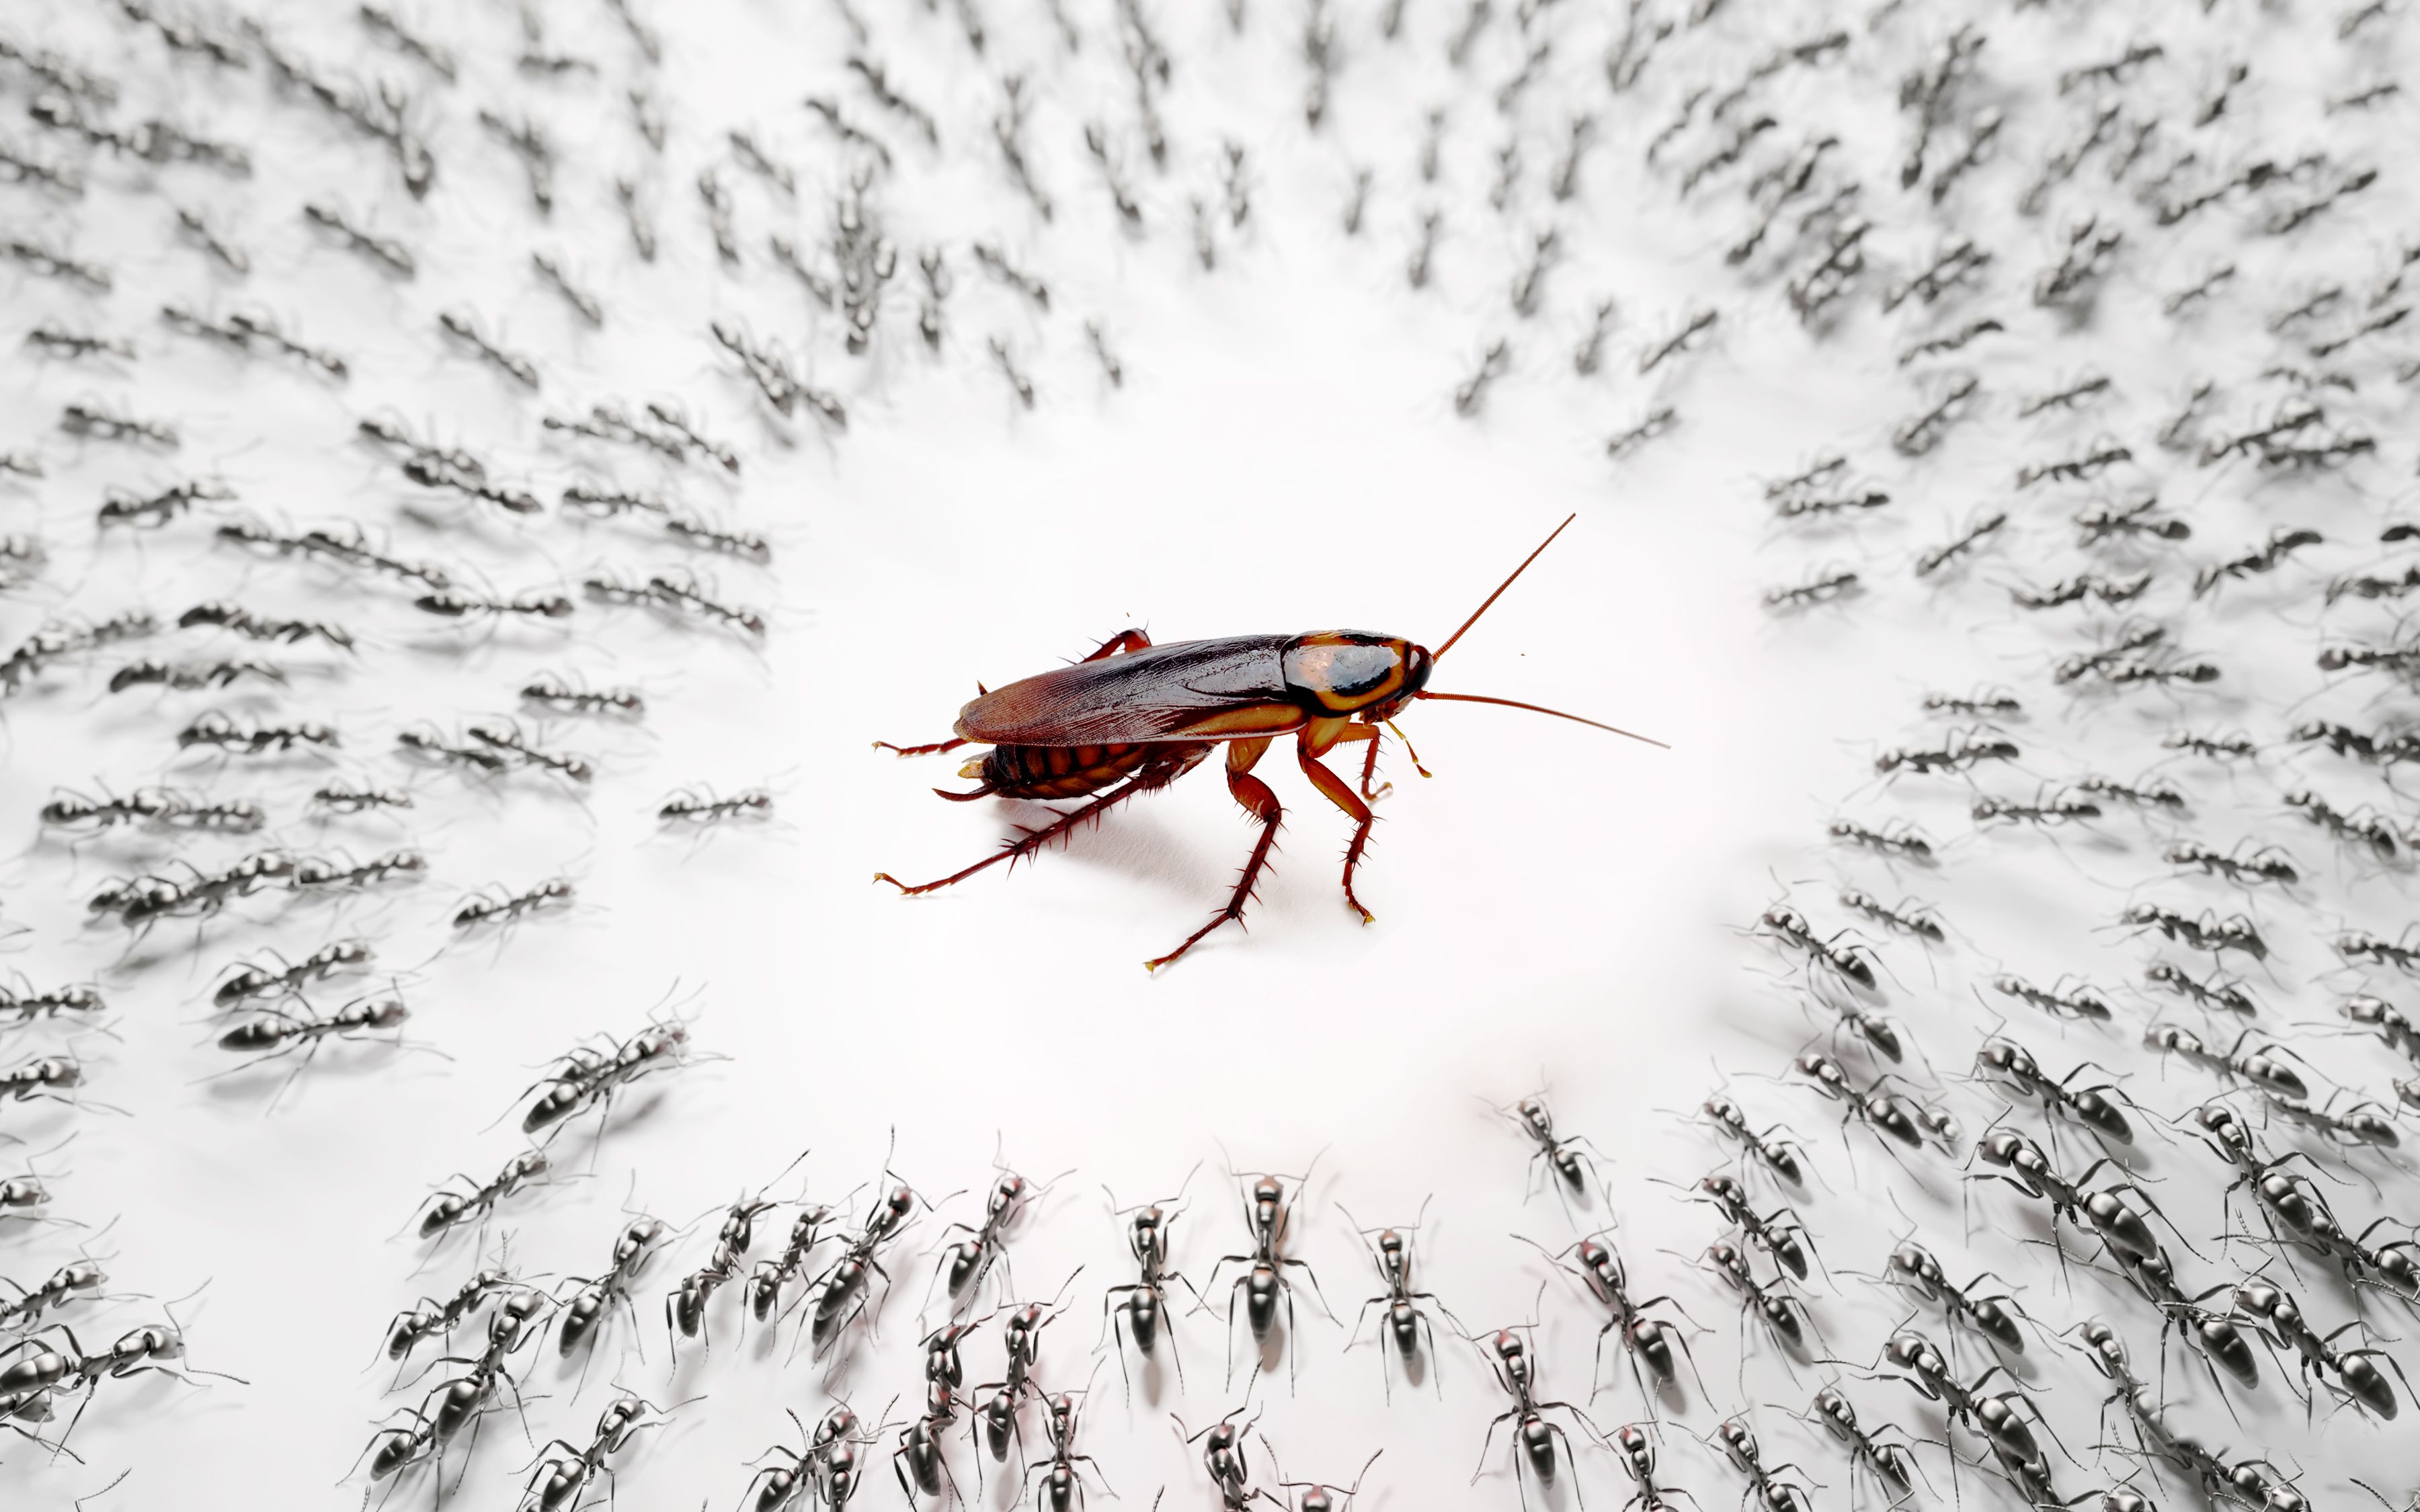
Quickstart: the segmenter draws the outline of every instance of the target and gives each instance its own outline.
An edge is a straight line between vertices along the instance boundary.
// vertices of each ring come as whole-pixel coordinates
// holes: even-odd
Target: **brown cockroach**
[[[1571,516],[1434,652],[1405,638],[1352,630],[1235,637],[1155,645],[1141,629],[1125,629],[1078,663],[986,691],[961,709],[952,739],[919,746],[876,745],[906,756],[944,752],[976,743],[993,748],[958,774],[980,782],[972,792],[934,791],[954,802],[996,795],[1034,800],[1091,799],[1046,825],[1031,828],[982,861],[935,882],[911,887],[884,872],[876,876],[911,897],[946,887],[995,865],[1030,856],[1129,797],[1167,786],[1225,744],[1227,782],[1233,798],[1262,825],[1255,845],[1227,904],[1169,953],[1144,963],[1152,970],[1174,961],[1220,925],[1240,920],[1269,856],[1283,811],[1274,791],[1251,772],[1277,736],[1295,734],[1300,770],[1356,826],[1342,871],[1345,900],[1368,923],[1374,918],[1354,892],[1354,877],[1375,820],[1369,804],[1383,725],[1403,739],[1393,721],[1419,700],[1490,703],[1544,713],[1662,747],[1662,742],[1564,712],[1508,699],[1427,689],[1435,665],[1571,522]],[[1367,743],[1358,792],[1319,760],[1339,744]]]

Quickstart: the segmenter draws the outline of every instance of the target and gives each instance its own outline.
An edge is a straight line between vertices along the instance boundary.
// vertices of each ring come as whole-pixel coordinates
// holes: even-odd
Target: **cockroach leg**
[[[892,750],[903,758],[926,754],[941,753],[957,748],[969,744],[965,738],[954,737],[940,742],[909,746],[903,746],[885,741],[874,742],[875,748]]]
[[[910,887],[886,872],[877,873],[875,880],[897,886],[905,896],[917,896],[949,887],[994,865],[1035,854],[1056,839],[1094,819],[1125,799],[1165,786],[1198,764],[1209,750],[1206,743],[1171,743],[1156,748],[1151,757],[1125,784],[1062,816],[1048,825],[1027,829],[1019,839],[1005,843],[1001,851],[955,873],[931,883]]]
[[[1227,778],[1230,790],[1237,801],[1264,825],[1254,849],[1226,906],[1169,954],[1145,962],[1146,969],[1153,971],[1178,959],[1202,939],[1226,922],[1239,922],[1272,848],[1284,811],[1272,789],[1249,773],[1271,744],[1269,736],[1232,742],[1228,748]]]
[[[1153,643],[1143,629],[1131,627],[1118,633],[1082,658],[1082,662],[1099,661],[1119,654],[1149,649]]]
[[[1298,763],[1304,774],[1319,791],[1355,821],[1357,828],[1345,855],[1342,882],[1348,903],[1370,924],[1375,918],[1357,899],[1353,888],[1353,873],[1362,856],[1375,818],[1368,804],[1353,793],[1350,785],[1316,759],[1336,745],[1357,740],[1370,743],[1370,755],[1365,763],[1364,788],[1377,750],[1377,726],[1347,724],[1342,733],[1316,732],[1316,724],[1306,728],[1298,737]]]

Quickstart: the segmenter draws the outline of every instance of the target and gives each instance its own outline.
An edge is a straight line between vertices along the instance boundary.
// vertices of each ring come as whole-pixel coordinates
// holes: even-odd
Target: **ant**
[[[876,1442],[873,1435],[861,1433],[859,1417],[845,1403],[830,1408],[811,1437],[794,1412],[785,1409],[806,1445],[801,1452],[776,1445],[759,1458],[778,1454],[788,1458],[789,1464],[765,1466],[751,1482],[752,1490],[761,1486],[748,1504],[752,1512],[786,1512],[809,1500],[820,1499],[836,1508],[844,1506],[857,1488],[857,1447]]]
[[[1557,1135],[1553,1117],[1542,1094],[1532,1094],[1520,1100],[1511,1107],[1493,1110],[1513,1122],[1537,1147],[1529,1161],[1531,1168],[1544,1161],[1563,1184],[1566,1206],[1569,1193],[1584,1193],[1588,1177],[1593,1174],[1592,1159],[1607,1159],[1583,1135]],[[1534,1172],[1530,1179],[1530,1192],[1535,1192]]]
[[[2062,1078],[2049,1079],[2028,1049],[2005,1036],[1994,1034],[1985,1040],[1976,1055],[1976,1075],[2041,1103],[2046,1111],[2112,1142],[2132,1145],[2133,1131],[2120,1104],[2133,1103],[2113,1081],[2080,1088],[2069,1085],[2086,1071],[2102,1072],[2102,1068],[2090,1061],[2081,1062]]]
[[[770,815],[775,802],[772,794],[762,787],[751,787],[726,796],[716,795],[710,789],[682,788],[670,795],[658,810],[659,821],[669,824],[679,823],[705,825],[743,818],[762,819]]]
[[[2232,949],[2252,956],[2256,960],[2265,960],[2269,950],[2265,941],[2249,919],[2238,914],[2221,919],[2208,910],[2195,918],[2158,904],[2146,903],[2131,905],[2120,916],[2118,923],[2137,929],[2154,929],[2167,939],[2214,953]]]
[[[645,705],[643,696],[635,689],[619,687],[592,690],[577,680],[551,672],[536,673],[518,692],[522,701],[556,714],[616,715],[635,719],[644,717]]]
[[[2281,801],[2288,808],[2300,811],[2306,820],[2341,841],[2366,842],[2381,859],[2392,860],[2397,853],[2398,842],[2395,830],[2383,820],[2370,815],[2366,808],[2348,812],[2338,810],[2308,790],[2299,790],[2287,794]]]
[[[85,1396],[59,1440],[62,1445],[91,1399],[92,1389],[105,1379],[123,1379],[138,1374],[162,1374],[196,1386],[194,1375],[207,1375],[246,1385],[242,1379],[220,1372],[176,1367],[167,1362],[182,1361],[185,1351],[184,1333],[172,1321],[130,1329],[99,1353],[85,1351],[70,1327],[58,1323],[16,1339],[0,1350],[0,1360],[21,1356],[0,1371],[0,1401],[47,1398],[58,1392],[83,1392]]]
[[[82,1294],[99,1295],[99,1289],[108,1282],[106,1274],[99,1261],[86,1258],[63,1264],[35,1287],[27,1288],[11,1281],[8,1283],[19,1292],[15,1300],[0,1303],[0,1325],[21,1330],[37,1324],[46,1312],[61,1308]]]
[[[1876,987],[1876,979],[1869,960],[1860,953],[1862,947],[1840,948],[1815,933],[1812,925],[1795,909],[1783,905],[1766,909],[1760,921],[1764,931],[1783,946],[1799,951],[1812,962],[1819,962],[1839,975],[1871,991]]]
[[[919,1493],[939,1498],[946,1483],[951,1495],[962,1501],[939,1441],[942,1431],[956,1416],[964,1371],[958,1347],[980,1324],[950,1324],[941,1327],[923,1340],[927,1397],[925,1414],[904,1427],[892,1457],[894,1473],[912,1506]]]
[[[1974,1154],[1999,1170],[1970,1173],[1969,1180],[1997,1180],[2051,1205],[2055,1242],[2056,1222],[2063,1217],[2082,1227],[2087,1226],[2122,1259],[2139,1261],[2164,1259],[2161,1248],[2147,1221],[2122,1200],[2129,1194],[2138,1198],[2156,1214],[2160,1211],[2135,1182],[2121,1182],[2098,1191],[2087,1191],[2084,1185],[2102,1166],[2116,1164],[2106,1156],[2096,1160],[2072,1180],[2059,1172],[2048,1154],[2020,1130],[1993,1129],[1979,1140]]]
[[[1293,1214],[1280,1176],[1262,1175],[1242,1191],[1244,1213],[1253,1242],[1249,1252],[1220,1257],[1210,1273],[1214,1289],[1218,1267],[1233,1262],[1246,1268],[1231,1285],[1228,1322],[1228,1376],[1232,1381],[1233,1292],[1243,1291],[1249,1327],[1255,1343],[1265,1347],[1280,1297],[1285,1304],[1289,1338],[1296,1335],[1292,1286],[1285,1273],[1289,1268],[1301,1268],[1311,1281],[1323,1311],[1333,1319],[1308,1261],[1283,1255],[1282,1250]],[[1293,1381],[1299,1350],[1289,1354],[1289,1381]],[[1294,1179],[1298,1187],[1308,1185],[1309,1173]]]
[[[2388,940],[2366,932],[2352,931],[2339,934],[2333,943],[2333,948],[2348,960],[2366,960],[2381,965],[2393,965],[2409,973],[2420,968],[2420,949],[2402,940]]]
[[[1955,1119],[1945,1111],[1888,1090],[1886,1086],[1900,1079],[1887,1072],[1861,1092],[1854,1088],[1844,1067],[1828,1056],[1810,1052],[1797,1057],[1792,1067],[1822,1095],[1843,1105],[1842,1129],[1852,1120],[1862,1121],[1871,1131],[1916,1150],[1934,1141],[1953,1152],[1961,1132]]]
[[[1806,1177],[1802,1149],[1778,1122],[1760,1132],[1751,1127],[1744,1109],[1726,1092],[1717,1091],[1704,1099],[1699,1110],[1719,1135],[1733,1142],[1770,1171],[1793,1187],[1805,1188]],[[1775,1138],[1777,1131],[1784,1137]]]
[[[1602,1360],[1605,1338],[1618,1328],[1635,1380],[1652,1409],[1654,1393],[1677,1385],[1677,1364],[1671,1348],[1676,1342],[1697,1370],[1686,1338],[1669,1323],[1647,1316],[1645,1309],[1665,1303],[1689,1316],[1669,1294],[1636,1301],[1629,1296],[1627,1269],[1609,1240],[1609,1230],[1581,1240],[1551,1255],[1534,1242],[1524,1239],[1553,1263],[1571,1257],[1562,1268],[1579,1276],[1589,1293],[1611,1314],[1599,1331],[1592,1372],[1590,1401],[1602,1391]],[[1652,1389],[1646,1378],[1652,1374],[1654,1383]]]
[[[275,1009],[262,1011],[222,1034],[217,1042],[220,1049],[255,1056],[246,1069],[301,1049],[304,1057],[286,1080],[289,1087],[326,1040],[333,1038],[350,1040],[362,1035],[398,1029],[410,1016],[408,1008],[398,997],[361,998],[329,1013],[295,1012]]]
[[[1070,1512],[1083,1502],[1084,1489],[1077,1466],[1091,1465],[1104,1490],[1114,1496],[1093,1457],[1074,1452],[1079,1398],[1084,1393],[1055,1393],[1044,1398],[1046,1432],[1050,1444],[1050,1459],[1032,1467],[1027,1478],[1040,1477],[1044,1501],[1051,1512]]]
[[[1171,1279],[1184,1281],[1188,1290],[1193,1290],[1190,1281],[1168,1267],[1171,1229],[1181,1211],[1182,1185],[1178,1196],[1125,1210],[1116,1208],[1114,1195],[1104,1189],[1115,1213],[1129,1214],[1126,1240],[1138,1267],[1139,1281],[1108,1288],[1103,1299],[1106,1328],[1123,1340],[1129,1336],[1147,1362],[1151,1358],[1167,1315],[1166,1283]],[[1175,1360],[1182,1383],[1183,1372],[1172,1332],[1169,1335],[1171,1353]],[[1118,1356],[1125,1378],[1125,1359],[1122,1349]]]
[[[1921,1467],[1915,1458],[1912,1443],[1883,1441],[1883,1433],[1897,1432],[1904,1439],[1904,1430],[1886,1423],[1869,1432],[1861,1427],[1852,1401],[1835,1386],[1824,1386],[1815,1395],[1809,1415],[1850,1450],[1852,1479],[1860,1469],[1869,1472],[1885,1489],[1889,1504],[1896,1506],[1911,1499]]]
[[[2261,846],[2247,856],[2218,852],[2196,842],[2186,841],[2169,844],[2162,858],[2174,867],[2198,867],[2209,874],[2221,876],[2237,885],[2251,885],[2266,882],[2288,886],[2300,881],[2300,872],[2288,856],[2274,847]]]
[[[2420,1028],[2402,1011],[2375,996],[2357,995],[2347,999],[2341,1006],[2342,1012],[2353,1026],[2372,1031],[2389,1047],[2399,1051],[2420,1066]]]
[[[197,604],[181,614],[177,623],[179,629],[205,625],[230,630],[252,640],[295,644],[317,639],[341,651],[354,650],[354,637],[343,627],[325,622],[259,616],[237,604],[223,600],[211,600]]]
[[[831,1206],[802,1203],[778,1258],[757,1261],[745,1286],[751,1312],[761,1322],[771,1319],[779,1307],[782,1288],[803,1273],[807,1257],[824,1236],[822,1230],[837,1216]]]
[[[1971,806],[1971,816],[1978,825],[2003,821],[2048,825],[2102,818],[2103,810],[2097,804],[2071,792],[2059,792],[2043,800],[2031,803],[1989,795],[1977,798]]]
[[[394,1361],[405,1360],[426,1337],[449,1332],[491,1302],[533,1290],[519,1284],[506,1270],[492,1267],[480,1269],[463,1282],[452,1295],[440,1302],[424,1296],[418,1303],[395,1314],[388,1326],[384,1349],[387,1358]]]
[[[1244,1447],[1244,1435],[1250,1431],[1257,1415],[1238,1428],[1233,1420],[1240,1407],[1199,1432],[1187,1435],[1182,1418],[1171,1413],[1178,1432],[1187,1444],[1202,1441],[1203,1465],[1220,1500],[1221,1512],[1245,1512],[1255,1496],[1274,1500],[1250,1487],[1249,1467]]]
[[[548,1173],[551,1163],[544,1149],[531,1149],[513,1156],[490,1181],[476,1184],[465,1175],[455,1178],[470,1189],[468,1193],[442,1190],[425,1202],[417,1226],[420,1239],[434,1239],[471,1219],[484,1219],[504,1198],[517,1192],[535,1179]]]
[[[1811,1246],[1806,1241],[1806,1230],[1787,1207],[1776,1209],[1771,1214],[1757,1214],[1745,1187],[1730,1174],[1717,1170],[1705,1176],[1686,1191],[1688,1199],[1713,1205],[1728,1223],[1741,1229],[1750,1242],[1762,1249],[1799,1280],[1804,1281],[1808,1275]]]
[[[2147,1047],[2177,1056],[2230,1081],[2239,1077],[2272,1096],[2298,1101],[2307,1100],[2310,1090],[2301,1076],[2281,1059],[2294,1053],[2272,1043],[2247,1052],[2243,1046],[2258,1030],[2248,1028],[2242,1031],[2225,1053],[2214,1051],[2190,1031],[2172,1025],[2153,1025],[2146,1033],[2143,1041]]]
[[[1953,733],[1941,747],[1926,748],[1892,748],[1875,757],[1874,771],[1886,776],[1905,771],[1922,774],[1955,771],[1969,772],[1985,761],[2015,761],[2023,754],[2016,744],[1981,727]]]
[[[2317,1133],[2341,1146],[2393,1149],[2400,1146],[2399,1133],[2391,1120],[2392,1117],[2379,1103],[2358,1102],[2348,1113],[2334,1112],[2334,1103],[2343,1093],[2333,1094],[2328,1104],[2315,1108],[2304,1103],[2272,1096],[2267,1103],[2271,1113]]]
[[[1981,1387],[1994,1376],[2009,1374],[2004,1366],[1993,1365],[1970,1382],[1959,1383],[1943,1353],[1921,1332],[1903,1328],[1890,1336],[1871,1371],[1879,1371],[1885,1363],[1898,1373],[1879,1378],[1899,1380],[1945,1409],[1950,1423],[1962,1423],[1983,1438],[2001,1467],[2036,1505],[2054,1499],[2047,1458],[2033,1432],[2036,1424],[2050,1431],[2037,1406],[2019,1389],[1992,1396],[1979,1395]]]
[[[970,1426],[970,1436],[984,1445],[996,1462],[1005,1463],[1013,1443],[1022,1454],[1021,1426],[1016,1413],[1023,1397],[1043,1396],[1034,1377],[1042,1332],[1060,1316],[1059,1301],[1074,1279],[1073,1273],[1049,1304],[1029,1303],[1009,1309],[1002,1329],[1004,1358],[1003,1380],[978,1385],[972,1395],[980,1399]]]
[[[1412,1289],[1413,1255],[1406,1230],[1417,1234],[1430,1200],[1425,1197],[1413,1225],[1374,1228],[1361,1227],[1340,1203],[1339,1210],[1365,1241],[1385,1290],[1364,1302],[1348,1340],[1348,1350],[1357,1343],[1358,1330],[1372,1306],[1382,1306],[1382,1328],[1390,1335],[1407,1374],[1419,1352],[1421,1330],[1427,1330],[1431,1355],[1435,1353],[1434,1328],[1418,1304],[1425,1301],[1445,1314],[1457,1332],[1468,1335],[1457,1319],[1434,1293]],[[1391,1375],[1386,1368],[1383,1343],[1379,1350],[1383,1386],[1388,1401],[1391,1402]],[[1436,1386],[1442,1397],[1441,1378]]]
[[[655,1071],[687,1064],[689,1034],[686,1024],[676,1022],[656,1025],[617,1042],[607,1038],[605,1051],[583,1044],[562,1056],[551,1074],[529,1089],[540,1092],[522,1119],[522,1133],[534,1134],[564,1122],[593,1106],[609,1111],[613,1093]]]
[[[666,1298],[667,1327],[682,1336],[697,1337],[704,1326],[706,1310],[716,1290],[739,1277],[740,1266],[752,1243],[754,1218],[778,1205],[759,1197],[743,1197],[728,1206],[718,1230],[715,1245],[706,1265],[685,1277]]]
[[[2046,990],[2012,974],[1999,974],[1991,980],[1993,990],[2005,995],[2011,996],[2052,1014],[2105,1023],[2114,1017],[2113,1011],[2106,999],[2095,989],[2086,984],[2063,990],[2055,983]]]
[[[2202,1293],[2195,1302],[2224,1292],[2231,1293],[2231,1317],[2251,1323],[2273,1347],[2288,1346],[2295,1351],[2302,1375],[2325,1386],[2327,1374],[2334,1372],[2338,1383],[2328,1388],[2342,1400],[2357,1402],[2379,1418],[2392,1420],[2400,1409],[2391,1385],[2373,1362],[2381,1358],[2401,1377],[2400,1365],[2375,1347],[2338,1350],[2334,1342],[2341,1334],[2366,1326],[2358,1319],[2323,1336],[2312,1326],[2298,1301],[2280,1288],[2255,1276],[2237,1283],[2224,1283]]]
[[[0,1027],[23,1027],[42,1017],[55,1018],[64,1013],[97,1014],[104,1009],[104,1000],[95,985],[79,983],[48,989],[17,989],[0,983]]]
[[[1561,1400],[1540,1400],[1535,1396],[1532,1363],[1520,1330],[1507,1329],[1497,1332],[1481,1352],[1512,1404],[1491,1420],[1472,1485],[1484,1470],[1496,1427],[1511,1422],[1510,1444],[1514,1454],[1515,1479],[1526,1509],[1527,1492],[1522,1472],[1525,1466],[1544,1490],[1552,1485],[1557,1473],[1557,1446],[1559,1440],[1562,1458],[1577,1467],[1567,1429],[1546,1419],[1544,1413],[1555,1409],[1567,1412],[1593,1438],[1603,1438],[1581,1408]]]
[[[1914,825],[1901,821],[1879,830],[1849,821],[1833,821],[1827,827],[1827,833],[1834,839],[1872,850],[1888,856],[1930,863],[1933,856],[1933,848],[1930,841]]]
[[[1695,1503],[1695,1498],[1685,1490],[1659,1486],[1655,1471],[1656,1453],[1653,1442],[1647,1430],[1633,1423],[1617,1428],[1611,1445],[1621,1455],[1623,1467],[1639,1489],[1625,1506],[1637,1505],[1648,1512],[1671,1512],[1667,1494],[1682,1496]]]
[[[1783,1349],[1793,1353],[1803,1351],[1809,1315],[1803,1300],[1787,1289],[1787,1284],[1777,1279],[1769,1285],[1757,1279],[1747,1255],[1728,1241],[1716,1240],[1699,1257],[1721,1280],[1740,1295],[1743,1318],[1752,1309]]]
[[[606,1270],[594,1278],[570,1278],[581,1283],[566,1301],[559,1298],[564,1310],[557,1331],[557,1350],[566,1359],[588,1342],[610,1310],[617,1302],[636,1319],[628,1298],[630,1285],[650,1262],[670,1229],[661,1220],[644,1216],[628,1223],[616,1236]]]
[[[523,1490],[521,1504],[528,1512],[565,1512],[577,1507],[591,1483],[601,1473],[611,1481],[612,1471],[606,1460],[621,1451],[640,1429],[665,1422],[665,1414],[636,1396],[625,1393],[609,1404],[599,1417],[591,1442],[583,1448],[562,1439],[551,1440],[540,1449],[560,1447],[572,1458],[546,1458]]]
[[[999,1173],[986,1196],[985,1219],[979,1228],[954,1222],[943,1230],[964,1232],[970,1237],[949,1246],[946,1266],[947,1293],[954,1309],[970,1304],[983,1280],[996,1264],[1002,1270],[1004,1281],[1010,1280],[1006,1252],[1006,1235],[1036,1197],[1047,1193],[1056,1180],[1035,1187],[1016,1172],[995,1165]]]
[[[1938,944],[1947,941],[1946,930],[1929,905],[1919,904],[1912,906],[1908,901],[1887,905],[1873,894],[1850,887],[1839,893],[1839,901],[1842,905],[1895,931]]]
[[[850,1239],[842,1256],[816,1280],[809,1334],[815,1352],[821,1354],[869,1304],[870,1274],[881,1276],[888,1287],[889,1277],[877,1259],[882,1247],[899,1235],[910,1221],[920,1198],[908,1184],[895,1182],[877,1201],[856,1237]]]
[[[573,883],[561,877],[544,880],[519,893],[508,892],[497,886],[471,895],[457,910],[450,920],[456,929],[466,930],[490,923],[510,923],[526,914],[570,903],[574,896]]]
[[[1728,1418],[1718,1425],[1714,1438],[1737,1469],[1748,1479],[1749,1485],[1743,1503],[1753,1503],[1763,1512],[1812,1512],[1811,1494],[1804,1485],[1776,1479],[1781,1471],[1800,1469],[1793,1463],[1765,1466],[1753,1427],[1743,1414]]]
[[[84,1086],[83,1066],[70,1055],[34,1057],[0,1071],[0,1101],[23,1103],[39,1098],[73,1104],[75,1099],[62,1095]]]
[[[1962,1286],[1951,1282],[1937,1257],[1911,1237],[1895,1244],[1880,1281],[1913,1293],[1924,1301],[1941,1304],[1949,1321],[1963,1324],[2011,1353],[2024,1353],[2025,1340],[2018,1322],[2030,1319],[2010,1293],[1978,1294],[1975,1290],[1983,1281],[1999,1279],[1989,1272],[1980,1273]]]

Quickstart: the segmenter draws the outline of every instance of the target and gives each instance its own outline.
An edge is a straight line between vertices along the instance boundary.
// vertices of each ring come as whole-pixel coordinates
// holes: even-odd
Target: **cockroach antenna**
[[[1438,692],[1423,687],[1414,695],[1416,699],[1486,703],[1529,710],[1577,722],[1667,749],[1671,748],[1668,743],[1572,714],[1536,704],[1490,696]],[[1575,512],[1561,522],[1541,546],[1532,552],[1429,657],[1433,662],[1441,658],[1576,517]]]

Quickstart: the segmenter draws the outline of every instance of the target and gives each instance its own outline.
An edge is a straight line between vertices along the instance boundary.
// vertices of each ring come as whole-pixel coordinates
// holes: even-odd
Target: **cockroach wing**
[[[966,739],[998,745],[1068,746],[1276,733],[1298,727],[1305,717],[1288,699],[1281,654],[1292,636],[1265,635],[1171,643],[1054,670],[993,690],[963,706],[954,730]]]

